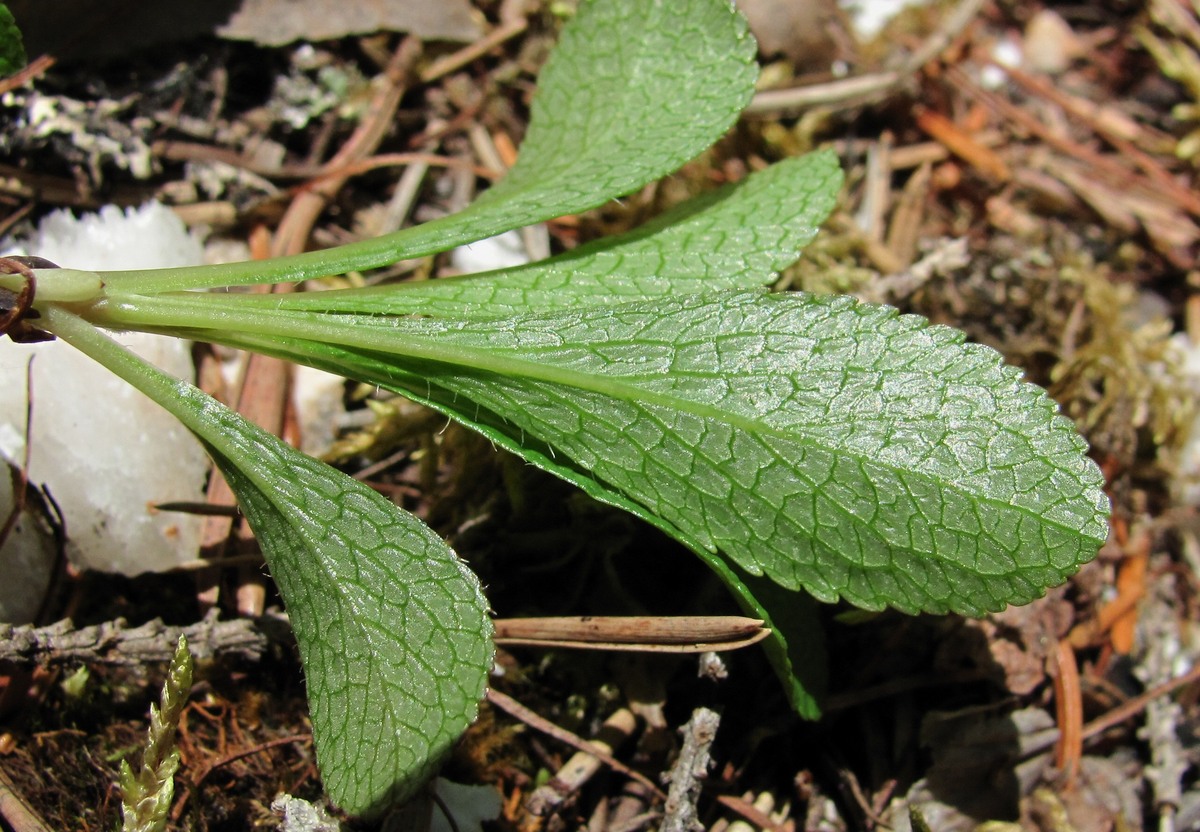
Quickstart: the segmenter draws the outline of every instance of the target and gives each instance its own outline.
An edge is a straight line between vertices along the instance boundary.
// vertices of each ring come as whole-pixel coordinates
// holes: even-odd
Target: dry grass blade
[[[1083,749],[1083,716],[1082,697],[1077,663],[1074,652],[1067,640],[1058,642],[1056,658],[1058,672],[1055,678],[1055,697],[1057,709],[1057,718],[1060,734],[1055,755],[1056,766],[1066,774],[1068,789],[1078,776]]]
[[[579,616],[511,619],[495,620],[495,644],[579,649],[685,653],[732,650],[752,645],[767,637],[770,633],[761,620],[734,616],[623,617]]]
[[[5,828],[10,828],[15,832],[51,832],[51,829],[27,803],[16,790],[15,786],[6,774],[0,768],[0,819],[3,819]]]

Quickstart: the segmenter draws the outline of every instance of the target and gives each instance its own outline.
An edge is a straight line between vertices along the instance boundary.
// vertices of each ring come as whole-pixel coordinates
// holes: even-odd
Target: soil
[[[725,140],[674,176],[608,207],[548,224],[551,251],[631,227],[687,196],[813,146],[836,147],[848,175],[839,208],[800,262],[780,276],[779,288],[849,292],[964,329],[1047,387],[1090,442],[1113,504],[1112,536],[1096,560],[1040,601],[979,620],[822,608],[830,686],[821,721],[797,719],[758,648],[726,653],[717,667],[690,656],[501,648],[494,687],[578,738],[616,734],[614,757],[658,785],[675,765],[697,708],[720,714],[697,804],[704,828],[822,830],[927,829],[1131,830],[1200,828],[1197,568],[1196,471],[1188,441],[1199,388],[1194,345],[1200,342],[1197,163],[1200,158],[1200,11],[1179,0],[1062,5],[1008,0],[920,7],[901,14],[878,39],[859,45],[845,16],[816,2],[825,37],[759,56],[770,88],[829,90],[819,103],[762,99]],[[418,72],[463,46],[378,33],[273,48],[199,34],[171,43],[132,43],[120,54],[33,61],[25,84],[9,84],[0,149],[0,231],[17,234],[52,209],[135,204],[154,195],[225,241],[321,247],[376,233],[396,194],[397,169],[361,164],[306,221],[280,229],[290,208],[324,182],[321,166],[354,140],[376,77],[405,49]],[[351,474],[390,458],[368,481],[431,524],[480,573],[497,616],[738,614],[719,584],[692,555],[656,531],[497,451],[484,440],[407,408],[391,409],[392,430],[356,432],[337,460]],[[201,662],[178,736],[181,761],[168,829],[231,830],[275,827],[278,793],[321,802],[296,646],[267,613],[280,605],[246,536],[223,547],[238,565],[127,578],[75,572],[65,565],[39,622],[196,624],[214,607],[224,619],[243,617],[262,642],[254,654],[223,652]],[[110,830],[119,821],[118,762],[137,758],[166,667],[160,662],[126,664],[110,649],[90,660],[0,665],[0,794],[21,801],[51,829]],[[562,22],[545,3],[526,3],[522,25],[511,25],[520,4],[479,1],[486,31],[509,33],[435,77],[408,81],[381,139],[358,158],[421,151],[493,168],[521,143],[537,72]],[[679,821],[649,786],[607,765],[570,786],[572,748],[503,708],[490,700],[443,770],[445,778],[496,790],[503,802],[489,830],[636,830]],[[487,179],[462,180],[456,167],[431,167],[403,212],[414,223],[460,207]],[[31,94],[84,102],[75,131],[39,136],[21,120]],[[878,83],[865,94],[842,95],[828,61]],[[779,4],[750,4],[760,30],[787,31]],[[439,259],[400,265],[391,278],[446,274]],[[35,830],[34,822],[0,799],[0,827]],[[274,386],[280,431],[290,431],[281,385]],[[999,73],[1011,48],[1025,53],[1020,70]],[[364,392],[348,385],[347,407],[361,412]],[[931,42],[937,46],[917,67],[903,62]],[[958,27],[955,11],[980,6]],[[800,56],[820,53],[816,70]]]

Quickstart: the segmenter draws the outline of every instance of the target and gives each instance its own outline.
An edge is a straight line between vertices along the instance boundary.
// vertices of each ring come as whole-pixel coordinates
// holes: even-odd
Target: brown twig
[[[281,737],[256,744],[250,747],[241,749],[226,754],[213,761],[200,770],[192,781],[192,786],[197,787],[215,770],[238,760],[276,747],[298,743],[308,744],[312,743],[312,733],[303,732]]]
[[[50,55],[42,55],[29,63],[19,71],[8,77],[0,80],[0,95],[6,94],[39,78],[56,64],[57,59]]]
[[[104,204],[125,205],[138,205],[154,195],[154,188],[145,185],[118,183],[105,193],[103,198],[82,186],[80,181],[61,176],[31,172],[9,165],[0,164],[0,192],[23,199],[82,208],[97,208]]]
[[[743,112],[747,116],[774,116],[814,106],[838,104],[849,101],[868,100],[887,94],[906,77],[895,71],[864,75],[796,88],[763,91],[755,95]]]
[[[163,140],[153,144],[153,151],[161,158],[173,161],[218,161],[271,179],[298,179],[319,181],[336,176],[351,176],[382,168],[418,164],[445,168],[468,167],[480,178],[495,179],[501,175],[500,171],[476,165],[466,160],[427,152],[413,152],[378,154],[334,168],[329,163],[321,165],[304,163],[277,165],[264,165],[235,150],[194,142]]]
[[[31,213],[35,207],[35,203],[30,201],[15,210],[5,217],[0,223],[0,236],[6,237],[12,228]]]
[[[1181,185],[1155,158],[1138,147],[1129,139],[1106,127],[1097,119],[1090,119],[1080,115],[1077,108],[1071,106],[1069,101],[1059,104],[1069,113],[1077,115],[1087,123],[1089,127],[1105,140],[1124,157],[1132,161],[1158,188],[1152,189],[1172,202],[1179,209],[1196,216],[1200,202],[1190,188]],[[1016,71],[1010,71],[1011,78],[1019,83],[1023,81],[1038,90],[1047,91],[1046,83]],[[1050,87],[1047,97],[1059,103],[1064,95]]]
[[[950,152],[963,160],[991,180],[1002,183],[1009,181],[1013,175],[1008,166],[999,154],[980,143],[970,134],[946,117],[935,111],[924,107],[917,107],[915,113],[917,125],[929,135],[944,145]]]
[[[294,199],[277,228],[272,244],[272,256],[282,256],[302,252],[315,220],[348,179],[348,174],[328,174],[364,159],[374,152],[389,130],[404,93],[407,89],[410,72],[421,52],[421,42],[413,36],[401,40],[381,78],[382,82],[368,106],[366,113],[353,134],[325,166],[325,173]]]
[[[768,832],[793,832],[796,824],[791,819],[778,823],[747,800],[729,795],[718,795],[716,801],[756,826]]]
[[[226,754],[197,771],[197,775],[190,781],[183,781],[184,787],[172,807],[170,814],[171,820],[178,820],[187,802],[205,779],[216,769],[238,760],[276,747],[298,743],[312,744],[312,733],[298,733],[267,741]]]
[[[526,18],[522,16],[498,26],[479,40],[433,62],[420,73],[420,80],[424,83],[430,83],[482,56],[495,47],[524,32],[528,25]]]
[[[1102,608],[1101,613],[1108,613],[1103,617],[1111,623],[1110,638],[1114,650],[1126,656],[1134,651],[1138,616],[1137,601],[1144,597],[1147,591],[1146,580],[1152,545],[1152,538],[1148,530],[1142,528],[1137,530],[1135,540],[1130,541],[1126,533],[1126,556],[1119,565],[1116,580],[1117,597],[1114,602],[1126,600],[1120,613]]]
[[[1183,675],[1154,687],[1132,698],[1085,725],[1082,732],[1085,740],[1090,739],[1127,720],[1132,718],[1142,712],[1148,703],[1160,697],[1168,695],[1200,680],[1200,664]]]
[[[280,435],[284,423],[291,369],[284,361],[260,354],[246,355],[232,405],[238,413],[272,435]],[[225,552],[233,535],[244,545],[249,545],[253,536],[247,524],[235,515],[214,512],[205,518],[202,528],[200,548],[202,554],[213,562],[213,569],[200,571],[197,576],[199,602],[206,607],[216,604],[219,591],[216,567],[229,564]],[[246,578],[238,581],[237,608],[244,615],[260,615],[265,597],[262,573],[258,570],[247,573],[244,567],[239,567],[239,575]],[[236,496],[222,474],[214,469],[206,491],[206,503],[216,509],[236,506]],[[250,234],[251,255],[255,260],[269,257],[271,241],[266,228],[258,225]],[[253,287],[253,292],[267,292],[272,287],[262,285]]]
[[[1116,726],[1135,717],[1144,711],[1148,703],[1160,697],[1167,696],[1187,686],[1200,682],[1200,664],[1186,673],[1143,692],[1084,725],[1081,732],[1082,738],[1085,743],[1096,738]],[[1022,759],[1028,759],[1047,750],[1058,742],[1057,732],[1048,732],[1048,736],[1041,740],[1030,744],[1022,753]]]
[[[1099,153],[1059,134],[999,94],[983,89],[963,72],[955,67],[947,67],[945,77],[959,90],[970,97],[981,101],[1004,118],[1057,150],[1091,166],[1093,173],[1109,177],[1116,186],[1125,188],[1136,187],[1156,193],[1165,188],[1180,206],[1195,216],[1200,216],[1200,197],[1171,180],[1167,183],[1151,182],[1145,176],[1122,165],[1111,156]]]
[[[1059,736],[1055,754],[1055,765],[1066,774],[1068,789],[1072,786],[1078,774],[1083,748],[1083,714],[1082,697],[1077,663],[1073,649],[1067,639],[1058,641],[1056,652],[1057,673],[1054,686]]]
[[[329,166],[312,176],[312,183],[318,183],[340,177],[344,178],[387,167],[422,165],[433,167],[468,169],[473,175],[484,179],[495,180],[503,176],[503,170],[474,164],[464,159],[449,157],[427,152],[407,152],[376,155],[338,167]]]
[[[889,94],[940,53],[955,39],[978,14],[986,0],[960,0],[958,5],[903,63],[897,70],[870,74],[797,88],[764,91],[757,94],[743,112],[748,115],[776,114],[798,110],[811,106],[839,104],[850,102],[867,102]]]
[[[614,770],[638,782],[648,789],[656,796],[662,799],[667,798],[660,788],[644,775],[630,768],[609,754],[598,749],[592,744],[573,733],[560,727],[540,716],[511,697],[493,689],[488,689],[486,696],[488,702],[524,723],[561,742],[597,758]]]
[[[545,817],[556,811],[570,798],[579,792],[601,769],[602,761],[596,756],[595,751],[611,754],[627,741],[637,729],[637,718],[629,708],[621,708],[606,718],[596,735],[588,744],[591,750],[577,752],[557,769],[550,781],[540,786],[531,793],[526,803],[527,812],[536,817]]]
[[[257,353],[246,355],[236,407],[238,413],[272,435],[284,437],[290,401],[292,366],[283,360]],[[236,608],[242,616],[259,616],[264,612],[266,595],[266,579],[260,567],[240,564],[237,568]],[[254,534],[244,519],[236,525],[234,536],[238,544],[238,551],[242,553],[253,546]],[[271,249],[271,242],[264,229],[262,234],[251,236],[251,252],[254,259],[266,259]],[[296,289],[294,284],[286,283],[269,288],[276,293],[285,293]],[[207,523],[217,523],[218,518],[208,518]],[[234,495],[230,492],[229,501],[234,501]]]

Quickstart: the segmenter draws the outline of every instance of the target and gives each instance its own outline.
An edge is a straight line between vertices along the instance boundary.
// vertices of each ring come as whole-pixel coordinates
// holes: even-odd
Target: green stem
[[[74,314],[54,305],[48,305],[37,325],[57,336],[117,375],[168,411],[212,448],[230,458],[237,458],[239,451],[204,415],[207,409],[218,405],[215,401],[190,383],[168,375],[112,340],[91,324]]]
[[[439,343],[416,332],[403,332],[406,318],[347,315],[256,308],[246,309],[233,299],[210,294],[194,295],[116,297],[89,307],[84,316],[92,323],[111,329],[152,329],[157,331],[210,329],[315,341],[410,358],[477,367],[499,373],[515,373],[520,363],[473,348]]]
[[[214,265],[145,270],[98,272],[107,287],[120,294],[156,294],[164,292],[271,283],[286,283],[389,266],[401,260],[427,256],[495,235],[514,227],[548,219],[563,213],[552,208],[515,217],[508,211],[495,210],[490,202],[476,202],[461,212],[386,235],[333,248],[265,260]]]
[[[590,389],[619,398],[629,398],[630,392],[623,383],[610,378],[589,377],[572,370],[518,358],[482,348],[458,345],[437,338],[437,332],[417,332],[413,319],[402,316],[371,316],[240,308],[233,296],[223,300],[220,295],[198,294],[193,297],[187,295],[114,298],[89,307],[85,316],[91,323],[113,329],[142,329],[168,333],[173,329],[221,331],[329,344],[409,359],[455,365],[509,377],[522,377]]]
[[[717,418],[741,429],[772,433],[780,431],[759,420],[675,396],[646,389],[617,376],[586,372],[531,359],[514,357],[505,351],[451,343],[435,329],[440,324],[404,316],[371,316],[280,310],[242,309],[233,298],[209,294],[117,298],[89,306],[85,317],[94,324],[114,329],[137,329],[169,334],[174,330],[230,333],[333,345],[419,362],[447,364],[504,378],[522,378],[596,393],[619,400],[634,401],[685,411],[704,418]],[[456,324],[446,322],[444,334],[453,334]]]
[[[35,301],[70,303],[90,301],[101,297],[103,293],[103,283],[99,275],[93,272],[62,268],[34,269],[34,275],[37,281]],[[19,274],[1,274],[0,279],[0,288],[16,292],[24,286],[25,278]]]
[[[453,240],[443,243],[436,234],[428,240],[417,240],[417,245],[406,246],[405,229],[392,235],[330,249],[258,261],[248,261],[219,265],[180,267],[164,269],[101,272],[101,276],[107,286],[123,293],[153,294],[161,292],[273,283],[297,282],[325,276],[384,267],[403,259],[419,257],[439,252],[442,245],[454,246]]]

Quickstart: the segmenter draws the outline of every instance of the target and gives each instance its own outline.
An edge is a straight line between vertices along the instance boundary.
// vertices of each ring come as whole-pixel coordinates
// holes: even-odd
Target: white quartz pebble
[[[6,339],[0,342],[0,373],[5,393],[0,398],[0,456],[19,464],[25,452],[26,368],[32,357],[33,421],[30,432],[30,481],[46,487],[65,515],[69,558],[77,567],[128,574],[164,570],[196,558],[201,522],[196,516],[154,511],[153,504],[176,501],[203,502],[208,461],[200,443],[170,415],[126,383],[61,341],[22,346]],[[64,211],[46,217],[33,237],[5,247],[47,258],[60,266],[91,270],[168,267],[202,263],[202,247],[169,209],[156,203],[126,212],[110,207],[79,219]],[[122,333],[114,338],[174,376],[190,379],[194,374],[188,342],[158,336]],[[19,575],[7,568],[8,546],[0,552],[1,591],[22,592]]]

